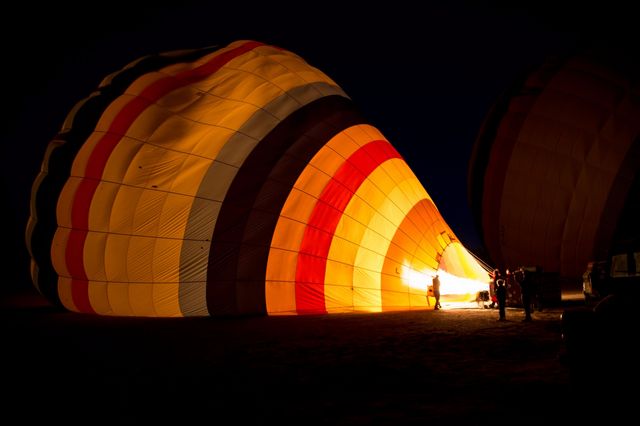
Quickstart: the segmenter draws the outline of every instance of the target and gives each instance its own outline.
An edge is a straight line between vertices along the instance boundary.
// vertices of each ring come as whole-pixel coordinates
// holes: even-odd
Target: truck
[[[583,282],[582,286],[586,306],[594,306],[607,296],[613,293],[631,291],[631,292],[640,290],[640,249],[634,250],[619,250],[611,254],[606,260],[594,261],[588,262],[586,269],[582,276]]]
[[[574,376],[584,379],[593,379],[592,373],[604,374],[616,379],[624,378],[631,371],[635,371],[637,358],[640,354],[636,343],[637,331],[640,327],[640,315],[636,302],[640,289],[640,245],[614,250],[605,261],[589,262],[583,278],[583,287],[588,303],[583,306],[564,308],[561,317],[561,336],[563,343],[563,350],[561,357],[569,367]]]

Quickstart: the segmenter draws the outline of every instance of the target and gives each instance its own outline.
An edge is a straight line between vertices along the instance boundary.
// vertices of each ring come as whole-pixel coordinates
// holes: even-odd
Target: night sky
[[[3,123],[2,141],[4,166],[0,168],[3,214],[5,218],[5,253],[3,270],[10,272],[5,288],[29,286],[28,254],[24,242],[32,182],[38,173],[44,150],[75,103],[89,95],[106,75],[147,54],[215,45],[223,46],[236,39],[251,39],[273,44],[296,53],[336,81],[368,118],[395,146],[415,172],[458,237],[472,250],[479,248],[480,241],[467,205],[467,169],[473,143],[484,117],[495,100],[522,73],[541,63],[548,55],[560,55],[596,40],[633,37],[632,13],[609,1],[605,9],[578,3],[559,7],[549,0],[510,7],[508,2],[486,2],[482,5],[462,1],[426,3],[419,8],[395,1],[345,9],[347,2],[299,2],[295,8],[269,1],[261,4],[181,1],[170,7],[147,2],[134,6],[120,1],[68,6],[58,3],[37,6],[24,2],[5,14],[5,23],[2,27],[3,53]]]

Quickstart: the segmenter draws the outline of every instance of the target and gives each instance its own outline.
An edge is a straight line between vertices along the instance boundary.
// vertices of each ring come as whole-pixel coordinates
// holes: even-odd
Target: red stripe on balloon
[[[400,154],[385,140],[375,140],[361,147],[346,160],[324,188],[312,212],[303,236],[297,260],[295,292],[296,296],[296,306],[298,314],[307,314],[326,313],[324,293],[324,283],[327,259],[330,247],[336,228],[345,209],[359,187],[370,174],[385,161],[395,158],[401,158]]]
[[[132,99],[119,111],[107,131],[97,143],[90,155],[86,167],[83,180],[77,189],[72,206],[71,217],[71,225],[73,229],[69,237],[65,258],[68,270],[73,278],[73,283],[84,283],[84,285],[72,285],[72,298],[77,307],[83,312],[95,312],[89,302],[87,278],[83,260],[83,250],[88,230],[88,214],[90,205],[99,183],[110,155],[133,123],[147,107],[158,101],[162,97],[172,91],[201,80],[216,72],[231,60],[263,44],[251,41],[216,56],[206,63],[191,70],[185,70],[174,76],[163,78],[154,82],[147,87],[136,97]]]

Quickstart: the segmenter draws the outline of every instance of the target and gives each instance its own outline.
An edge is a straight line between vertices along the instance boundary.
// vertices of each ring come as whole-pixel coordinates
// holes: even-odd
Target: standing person
[[[532,297],[532,285],[531,281],[521,266],[515,273],[515,279],[520,287],[521,294],[521,298],[525,314],[523,321],[531,321],[532,319],[531,315]]]
[[[505,279],[497,268],[494,277],[495,283],[495,289],[498,303],[499,313],[499,321],[506,321],[506,308],[507,286]]]
[[[539,313],[544,309],[542,305],[545,299],[544,297],[543,288],[546,288],[545,281],[543,281],[543,276],[541,276],[541,269],[542,268],[538,267],[534,276],[529,275],[532,299],[532,304]]]
[[[499,275],[499,271],[498,269],[494,269],[493,271],[489,273],[490,278],[489,289],[489,294],[491,302],[492,303],[488,306],[491,308],[495,308],[497,307],[496,284],[497,275]]]
[[[507,292],[507,302],[510,296],[510,289],[511,291],[515,287],[514,270],[507,268],[505,272],[504,278],[505,280]]]
[[[433,291],[435,299],[435,303],[434,310],[438,310],[441,309],[440,300],[440,284],[439,275],[437,272],[433,279],[432,283]]]

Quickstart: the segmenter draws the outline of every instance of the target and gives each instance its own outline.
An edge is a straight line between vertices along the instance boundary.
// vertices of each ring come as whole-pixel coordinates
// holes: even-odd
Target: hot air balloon
[[[621,45],[617,48],[593,46],[563,57],[555,57],[528,73],[498,100],[488,115],[476,141],[469,170],[469,199],[476,222],[492,261],[501,266],[537,265],[547,272],[557,273],[562,279],[579,280],[589,261],[605,259],[611,249],[625,240],[638,240],[638,202],[640,195],[640,94],[638,88],[639,73],[637,54]]]
[[[436,271],[440,271],[443,293],[465,298],[487,283],[486,267],[469,252],[455,235],[403,158],[377,128],[367,123],[346,94],[333,80],[292,52],[257,42],[241,40],[224,47],[165,53],[142,58],[104,79],[96,91],[73,108],[59,133],[48,145],[41,171],[33,185],[31,215],[26,234],[32,261],[32,278],[37,289],[52,302],[72,311],[105,315],[163,317],[265,314],[286,315],[427,308],[433,301],[427,298],[427,285]]]

